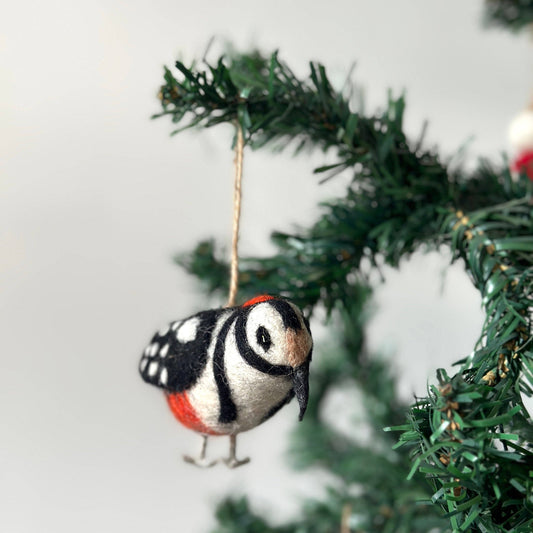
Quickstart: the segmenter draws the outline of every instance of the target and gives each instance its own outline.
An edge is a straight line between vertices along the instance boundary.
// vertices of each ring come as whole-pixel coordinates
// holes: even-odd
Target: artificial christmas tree
[[[256,149],[266,146],[292,144],[298,154],[303,148],[335,151],[338,162],[315,169],[329,179],[347,169],[354,174],[344,196],[323,206],[321,216],[311,227],[293,234],[274,233],[272,238],[279,251],[271,257],[242,259],[240,299],[267,292],[291,299],[311,318],[316,307],[322,307],[341,340],[337,349],[315,359],[306,418],[295,433],[291,451],[298,467],[318,466],[327,470],[338,480],[325,501],[308,502],[300,517],[287,525],[273,526],[252,511],[246,499],[229,499],[218,507],[219,532],[249,532],[403,531],[408,533],[435,531],[530,532],[533,527],[533,427],[522,396],[531,395],[533,383],[533,351],[531,321],[533,294],[533,185],[523,168],[514,177],[507,162],[497,165],[481,162],[475,171],[450,170],[434,152],[408,140],[403,130],[404,98],[390,98],[384,112],[373,115],[361,114],[350,105],[349,87],[340,92],[333,88],[322,65],[311,63],[309,78],[301,80],[276,55],[253,53],[222,57],[215,63],[189,67],[178,61],[176,76],[167,68],[160,96],[164,110],[157,116],[170,116],[180,129],[238,122],[246,145]],[[437,369],[437,383],[410,407],[397,400],[394,378],[386,362],[367,353],[364,346],[365,303],[371,292],[369,272],[382,262],[394,266],[416,250],[443,247],[450,247],[454,260],[462,260],[475,287],[480,291],[486,319],[477,344],[452,371]],[[337,431],[320,413],[328,393],[345,384],[360,388],[372,427],[373,445],[363,445]],[[210,293],[228,290],[229,268],[212,241],[205,241],[177,262],[204,281]]]

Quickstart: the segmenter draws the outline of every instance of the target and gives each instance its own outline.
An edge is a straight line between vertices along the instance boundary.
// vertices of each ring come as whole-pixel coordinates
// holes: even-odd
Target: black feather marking
[[[237,418],[237,408],[231,397],[231,392],[225,371],[225,364],[224,360],[225,352],[225,342],[230,328],[240,310],[238,308],[224,323],[217,336],[213,358],[213,368],[215,381],[218,389],[220,409],[219,418],[219,423],[229,423],[234,422]]]
[[[298,317],[292,306],[286,301],[281,299],[273,299],[266,302],[277,310],[281,317],[284,325],[286,329],[290,328],[297,332],[302,328],[301,323]]]
[[[256,338],[257,342],[263,349],[266,352],[271,348],[272,342],[270,334],[267,329],[263,326],[259,326],[256,332]]]
[[[197,318],[199,322],[196,333],[196,338],[189,342],[183,343],[176,339],[176,332],[171,328],[163,335],[156,333],[141,360],[140,372],[142,377],[146,382],[171,392],[182,392],[193,386],[197,381],[206,365],[207,359],[207,351],[217,319],[222,310],[209,310],[198,313],[185,320]],[[149,367],[154,361],[159,366],[154,376],[149,374]],[[161,357],[161,350],[168,344],[167,354]],[[148,349],[157,343],[157,349],[154,354]],[[162,382],[163,375],[166,379]]]
[[[305,327],[310,336],[311,336],[310,324],[308,319],[304,316],[302,316]]]

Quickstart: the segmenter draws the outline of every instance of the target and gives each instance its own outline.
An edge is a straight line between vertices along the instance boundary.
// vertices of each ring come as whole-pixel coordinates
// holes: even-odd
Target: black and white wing
[[[187,390],[195,384],[207,364],[208,348],[221,310],[210,310],[201,312],[186,319],[173,322],[156,333],[144,351],[140,361],[139,370],[144,381],[171,392],[181,392]]]

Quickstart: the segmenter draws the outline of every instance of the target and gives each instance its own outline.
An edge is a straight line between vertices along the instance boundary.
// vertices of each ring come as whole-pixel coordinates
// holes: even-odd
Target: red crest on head
[[[249,306],[266,301],[274,299],[274,297],[269,295],[259,295],[249,300],[242,305],[242,307],[246,307]]]

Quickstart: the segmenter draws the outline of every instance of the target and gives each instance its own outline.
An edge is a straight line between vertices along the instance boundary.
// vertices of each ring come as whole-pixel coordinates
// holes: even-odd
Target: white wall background
[[[480,28],[481,1],[411,2],[344,0],[290,2],[143,0],[46,1],[3,2],[0,13],[0,530],[5,532],[182,531],[197,533],[211,526],[214,502],[230,491],[245,489],[261,509],[276,509],[271,515],[284,519],[310,491],[309,475],[289,473],[283,462],[287,431],[296,421],[296,406],[291,406],[267,424],[241,437],[241,451],[254,457],[250,466],[234,471],[201,471],[181,463],[180,452],[195,450],[198,438],[175,423],[160,395],[137,376],[138,355],[154,329],[171,318],[180,318],[209,305],[196,284],[170,263],[172,254],[212,235],[229,244],[232,167],[229,127],[169,138],[170,122],[148,120],[159,109],[156,94],[162,79],[162,65],[200,57],[210,36],[229,39],[241,50],[256,45],[267,51],[277,48],[298,73],[304,73],[309,58],[325,62],[334,80],[341,80],[354,60],[356,77],[366,90],[369,110],[385,103],[387,88],[408,93],[407,129],[416,136],[426,118],[430,120],[428,140],[449,156],[472,135],[471,155],[484,154],[497,159],[505,147],[507,122],[528,102],[533,82],[531,41]],[[389,349],[402,380],[403,394],[422,393],[437,367],[449,364],[471,350],[482,320],[478,296],[459,266],[448,272],[443,293],[441,275],[448,259],[432,255],[415,257],[398,272],[392,272],[375,297],[380,309],[370,328],[372,346]],[[318,214],[316,203],[343,190],[340,182],[321,186],[309,172],[322,156],[297,160],[264,152],[246,154],[242,254],[262,253],[268,245],[268,232],[310,222]]]

